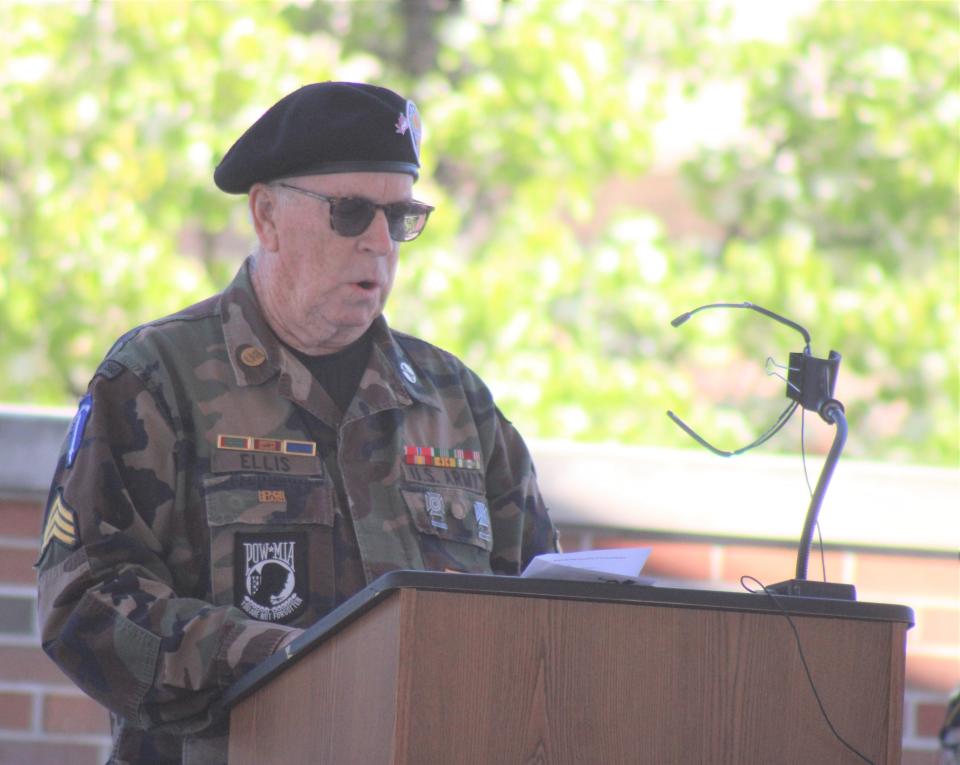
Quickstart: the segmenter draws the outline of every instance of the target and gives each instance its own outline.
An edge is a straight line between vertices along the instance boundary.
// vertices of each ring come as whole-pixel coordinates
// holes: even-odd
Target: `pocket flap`
[[[416,528],[422,533],[433,535],[443,539],[473,545],[488,551],[492,549],[492,532],[487,504],[484,496],[456,488],[444,488],[432,486],[409,486],[401,492]]]
[[[232,524],[314,524],[333,525],[334,515],[332,488],[324,478],[254,473],[232,473],[204,476],[202,483],[208,526],[218,526]]]

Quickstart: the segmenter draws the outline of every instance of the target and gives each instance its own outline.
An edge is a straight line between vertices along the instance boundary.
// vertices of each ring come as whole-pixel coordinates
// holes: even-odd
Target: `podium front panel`
[[[267,668],[237,693],[231,719],[231,765],[268,762],[421,765],[513,763],[566,764],[777,763],[781,765],[858,762],[829,731],[808,683],[791,627],[784,615],[742,593],[675,595],[665,592],[614,596],[625,588],[603,589],[604,599],[586,597],[590,590],[570,589],[576,597],[559,597],[563,589],[528,589],[514,580],[498,588],[500,577],[422,577],[427,585],[375,591],[294,646],[299,661]],[[900,763],[905,633],[913,618],[908,608],[870,604],[812,604],[784,596],[822,702],[838,733],[878,765]]]

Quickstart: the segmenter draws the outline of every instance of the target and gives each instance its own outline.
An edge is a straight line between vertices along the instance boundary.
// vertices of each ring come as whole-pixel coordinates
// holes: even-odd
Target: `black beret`
[[[420,118],[415,105],[389,89],[362,83],[324,82],[305,86],[284,97],[264,113],[230,148],[214,172],[215,184],[227,193],[247,193],[253,184],[285,177],[319,174],[363,171],[405,173],[417,178],[419,171]]]

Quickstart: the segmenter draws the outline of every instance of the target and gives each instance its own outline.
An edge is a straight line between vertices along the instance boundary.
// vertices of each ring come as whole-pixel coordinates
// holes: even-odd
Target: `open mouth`
[[[376,283],[374,281],[365,280],[357,282],[358,286],[365,290],[371,290],[376,287]]]

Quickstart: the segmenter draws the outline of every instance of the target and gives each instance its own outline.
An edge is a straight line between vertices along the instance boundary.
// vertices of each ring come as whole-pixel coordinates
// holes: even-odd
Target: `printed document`
[[[591,550],[566,553],[543,554],[536,556],[522,573],[522,577],[575,581],[600,581],[652,585],[655,579],[639,576],[651,550],[649,547],[639,547],[602,550]]]

